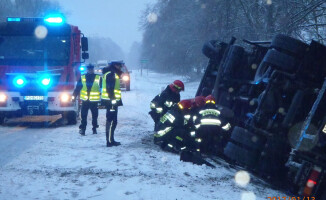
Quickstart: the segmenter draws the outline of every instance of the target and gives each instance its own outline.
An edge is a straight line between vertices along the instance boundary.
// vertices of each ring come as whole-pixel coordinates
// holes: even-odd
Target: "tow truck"
[[[2,124],[6,118],[19,117],[29,115],[33,116],[52,115],[62,115],[68,124],[77,124],[78,103],[72,96],[76,81],[80,76],[80,71],[81,59],[88,59],[88,40],[81,32],[78,27],[66,23],[62,16],[53,15],[42,18],[30,18],[8,17],[6,22],[0,24],[0,124]]]

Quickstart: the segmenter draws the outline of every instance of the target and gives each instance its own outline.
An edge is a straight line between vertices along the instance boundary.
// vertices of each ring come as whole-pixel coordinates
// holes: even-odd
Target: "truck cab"
[[[73,124],[77,122],[77,118],[78,105],[72,96],[76,81],[80,76],[79,68],[81,64],[82,51],[88,51],[87,38],[81,37],[82,34],[78,27],[65,23],[63,17],[49,17],[45,18],[8,18],[6,22],[0,24],[0,123],[3,122],[5,117],[13,117],[25,115],[48,115],[61,114],[68,119],[68,123]],[[88,59],[88,53],[84,52],[82,57]]]

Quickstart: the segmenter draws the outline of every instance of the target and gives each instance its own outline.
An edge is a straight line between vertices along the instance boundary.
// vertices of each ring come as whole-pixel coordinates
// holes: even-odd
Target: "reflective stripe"
[[[228,123],[221,128],[226,131],[227,131],[231,129],[231,127],[230,123]]]
[[[200,126],[202,125],[199,124],[195,125],[196,130],[197,129],[201,127]]]
[[[111,134],[113,122],[112,120],[111,123],[109,131],[109,143],[111,143]]]
[[[191,117],[191,115],[186,115],[183,117],[187,120],[189,120]]]
[[[169,121],[172,123],[174,122],[175,118],[172,114],[168,113],[166,115]]]
[[[197,118],[197,116],[193,116],[193,121],[194,123]]]
[[[191,131],[190,134],[193,138],[196,134],[196,132],[195,131]]]
[[[171,101],[166,101],[164,104],[168,107],[170,108],[173,104],[173,102]]]
[[[215,109],[204,109],[206,110],[202,110],[198,113],[201,114],[203,116],[209,115],[213,115],[218,116],[220,115],[220,111],[219,111]]]
[[[156,107],[154,103],[150,103],[150,108],[153,109]]]
[[[184,139],[178,136],[176,136],[176,139],[180,141],[184,141],[182,140]]]
[[[200,138],[196,138],[195,141],[199,143],[203,142],[202,141],[202,139]]]
[[[172,130],[172,127],[168,127],[163,130],[158,131],[157,133],[159,136],[163,136],[167,133]]]
[[[186,149],[186,147],[181,147],[183,148],[179,148],[182,150]]]
[[[172,148],[173,148],[173,145],[172,144],[168,144],[169,147]]]
[[[163,112],[163,108],[159,107],[157,108],[156,109],[157,114],[158,113],[162,113]]]
[[[217,119],[201,119],[201,125],[215,125],[220,126],[221,125],[221,121]]]

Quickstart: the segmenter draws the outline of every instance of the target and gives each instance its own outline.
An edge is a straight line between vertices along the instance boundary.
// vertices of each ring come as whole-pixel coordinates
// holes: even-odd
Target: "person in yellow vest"
[[[106,116],[106,141],[107,147],[117,146],[122,143],[115,141],[114,134],[117,124],[118,107],[123,105],[122,103],[121,96],[120,81],[120,77],[122,73],[122,68],[124,63],[121,61],[110,62],[109,67],[103,69],[102,95],[102,102],[106,107],[107,111]]]
[[[98,75],[94,74],[94,65],[89,64],[87,67],[87,74],[81,76],[81,77],[77,83],[76,87],[73,94],[74,97],[79,96],[82,101],[81,110],[81,123],[79,127],[79,133],[85,137],[85,133],[87,124],[87,120],[88,110],[91,110],[92,116],[92,121],[93,129],[92,127],[93,134],[97,134],[96,128],[98,128],[98,121],[97,123],[98,115],[98,103],[100,102],[101,94],[101,83],[102,81],[100,75]]]

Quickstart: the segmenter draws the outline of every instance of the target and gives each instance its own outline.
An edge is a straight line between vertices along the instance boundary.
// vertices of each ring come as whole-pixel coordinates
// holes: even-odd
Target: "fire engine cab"
[[[65,23],[64,18],[59,16],[50,16],[43,18],[7,18],[7,22],[0,23],[0,124],[3,123],[5,118],[14,117],[18,117],[24,115],[55,115],[62,114],[69,124],[77,124],[78,103],[73,99],[72,95],[76,81],[80,76],[81,57],[88,60],[88,42],[86,37],[82,37],[82,34],[78,27]]]

